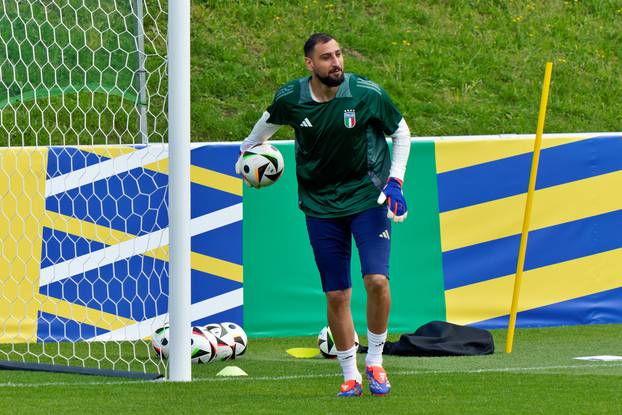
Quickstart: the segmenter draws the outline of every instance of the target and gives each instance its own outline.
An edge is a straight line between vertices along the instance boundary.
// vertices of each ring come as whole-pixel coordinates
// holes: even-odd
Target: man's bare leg
[[[351,287],[345,290],[331,291],[326,293],[327,301],[327,312],[329,324],[337,350],[337,357],[342,368],[344,378],[344,382],[355,380],[360,385],[362,378],[356,363],[356,348],[354,342],[354,329],[350,306],[351,302]]]
[[[364,282],[367,293],[367,320],[368,328],[371,332],[379,334],[387,332],[389,314],[391,302],[391,298],[388,279],[384,275],[378,274],[369,274],[364,276]]]
[[[369,383],[370,392],[374,395],[379,396],[385,396],[391,391],[391,385],[388,380],[386,372],[382,366],[383,362],[382,355],[387,336],[388,319],[391,302],[389,283],[388,279],[384,275],[376,274],[370,274],[364,276],[365,287],[367,292],[368,352],[366,358],[366,376]]]

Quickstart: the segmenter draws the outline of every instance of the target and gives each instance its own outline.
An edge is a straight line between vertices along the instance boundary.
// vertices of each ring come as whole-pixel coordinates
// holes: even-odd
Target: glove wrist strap
[[[400,179],[395,177],[390,177],[387,179],[387,183],[394,181],[398,183],[401,188],[403,184],[403,181]]]

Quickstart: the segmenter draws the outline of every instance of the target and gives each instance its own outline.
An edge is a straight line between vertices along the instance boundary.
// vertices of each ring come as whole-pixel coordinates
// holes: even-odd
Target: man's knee
[[[383,275],[379,274],[369,274],[364,276],[364,282],[366,290],[370,293],[382,293],[388,289],[389,285],[387,277]]]
[[[341,290],[329,291],[325,293],[329,305],[333,306],[348,305],[350,300],[351,294],[351,289]]]

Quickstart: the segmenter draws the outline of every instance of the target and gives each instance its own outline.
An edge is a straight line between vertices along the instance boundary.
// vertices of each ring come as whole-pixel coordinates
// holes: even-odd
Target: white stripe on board
[[[52,196],[85,185],[126,172],[132,169],[168,158],[167,146],[149,146],[143,149],[114,158],[50,179],[46,181],[45,197]]]
[[[243,203],[240,203],[221,209],[191,220],[191,236],[195,236],[239,221],[243,219]]]
[[[116,341],[137,340],[152,335],[155,330],[168,322],[168,313],[133,324],[86,340],[87,342],[100,341]],[[243,304],[243,287],[211,298],[210,298],[191,305],[191,320],[196,320],[229,310]]]
[[[40,272],[39,285],[40,287],[80,274],[96,269],[133,256],[141,254],[168,244],[168,229],[164,229],[155,232],[137,237],[117,244],[82,255],[63,262],[43,268]],[[107,276],[102,276],[102,279],[108,279]]]
[[[41,269],[40,274],[39,286],[41,287],[57,281],[60,281],[78,274],[84,273],[113,263],[137,255],[168,245],[169,241],[168,228],[144,235],[82,255],[54,265]],[[242,220],[243,212],[243,203],[239,203],[191,220],[191,236],[195,236]]]

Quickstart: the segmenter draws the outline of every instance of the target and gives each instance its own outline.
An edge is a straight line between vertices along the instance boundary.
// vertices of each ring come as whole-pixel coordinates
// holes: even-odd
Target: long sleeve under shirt
[[[274,100],[242,144],[241,150],[246,150],[269,139],[278,129],[280,125],[290,125],[296,133],[296,166],[300,207],[307,215],[315,217],[336,217],[354,214],[375,206],[378,193],[389,176],[403,180],[410,149],[410,134],[407,124],[384,90],[375,83],[354,74],[345,74],[345,80],[340,86],[334,99],[324,102],[314,99],[308,77],[290,82],[278,90]],[[394,142],[391,156],[385,138],[388,134]]]

